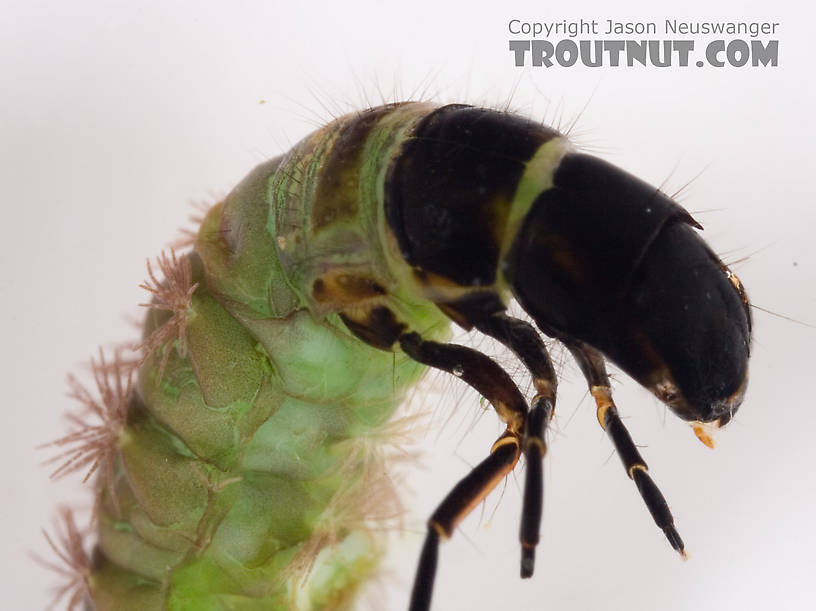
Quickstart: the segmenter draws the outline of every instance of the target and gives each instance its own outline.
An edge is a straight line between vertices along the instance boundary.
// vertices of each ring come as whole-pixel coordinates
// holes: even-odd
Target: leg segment
[[[530,578],[534,572],[535,550],[538,543],[543,503],[543,477],[542,462],[546,449],[544,434],[554,409],[557,380],[547,349],[537,331],[528,323],[499,312],[477,324],[476,328],[483,333],[492,337],[512,350],[530,372],[538,394],[533,401],[522,446],[526,463],[526,473],[520,533],[522,551],[521,562],[521,578]]]
[[[497,340],[510,349],[521,360],[532,376],[534,386],[540,395],[554,399],[557,383],[556,375],[546,347],[539,334],[532,325],[523,320],[508,316],[501,312],[492,315],[483,321],[476,324],[476,328],[481,332]]]
[[[403,351],[416,361],[448,372],[460,378],[472,387],[491,403],[510,433],[520,436],[523,430],[527,415],[527,404],[520,391],[507,373],[487,356],[473,349],[453,344],[445,344],[424,340],[416,333],[412,332],[403,335],[398,339]]]
[[[674,520],[664,496],[648,474],[648,468],[636,447],[629,433],[620,418],[612,398],[610,385],[603,358],[597,351],[583,344],[573,343],[566,343],[567,347],[576,359],[589,385],[590,391],[597,405],[597,419],[610,438],[630,478],[634,481],[652,516],[658,526],[662,529],[671,545],[677,551],[685,557],[683,541],[674,526]]]
[[[507,432],[494,445],[489,456],[456,485],[438,507],[429,520],[428,529],[412,591],[410,611],[429,611],[435,577],[440,537],[446,539],[450,537],[458,524],[464,519],[515,466],[520,454],[519,439],[515,436]]]
[[[508,374],[486,355],[466,347],[423,340],[418,334],[413,332],[402,335],[399,339],[402,349],[414,360],[451,373],[461,378],[489,401],[507,427],[506,433],[495,442],[489,456],[456,485],[431,516],[412,592],[410,611],[424,611],[429,610],[436,568],[440,538],[449,538],[457,526],[517,464],[522,449],[522,436],[526,433],[528,416],[527,405],[522,395]],[[535,419],[541,421],[544,414],[538,414]],[[540,519],[540,499],[537,519]],[[536,524],[535,539],[539,535]]]
[[[526,474],[520,531],[521,553],[521,578],[529,578],[533,575],[535,560],[535,551],[540,539],[540,528],[543,504],[543,474],[542,463],[546,448],[544,433],[553,413],[554,405],[551,399],[537,396],[530,412],[523,447],[526,463]]]

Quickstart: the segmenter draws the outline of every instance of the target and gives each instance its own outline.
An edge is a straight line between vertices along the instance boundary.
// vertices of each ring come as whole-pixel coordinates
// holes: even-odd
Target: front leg
[[[598,421],[611,440],[629,476],[635,483],[649,511],[658,527],[663,531],[671,546],[685,558],[684,544],[674,525],[674,519],[665,498],[648,473],[648,468],[620,417],[612,397],[610,385],[603,358],[596,350],[584,344],[576,342],[565,343],[578,363],[588,383],[590,392],[596,403]]]

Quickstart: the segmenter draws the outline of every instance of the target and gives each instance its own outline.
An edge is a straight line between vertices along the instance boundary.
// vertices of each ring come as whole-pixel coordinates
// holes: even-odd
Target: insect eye
[[[747,321],[748,331],[750,332],[752,328],[752,320],[750,304],[748,297],[743,284],[737,275],[725,265],[721,265],[721,269],[725,272],[726,277],[737,292],[743,305]]]
[[[678,389],[674,382],[666,380],[663,380],[656,385],[655,390],[656,395],[665,403],[670,404],[679,398],[680,394]]]

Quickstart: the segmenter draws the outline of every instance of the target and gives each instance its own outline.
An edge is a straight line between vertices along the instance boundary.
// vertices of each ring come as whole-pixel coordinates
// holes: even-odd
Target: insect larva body
[[[415,383],[425,367],[403,355],[374,349],[354,337],[337,316],[356,290],[380,294],[388,273],[376,236],[377,157],[386,159],[407,126],[405,113],[390,112],[393,126],[375,125],[368,116],[343,118],[302,142],[288,156],[262,164],[205,217],[193,254],[162,266],[167,279],[150,313],[145,331],[146,344],[156,348],[141,368],[119,439],[115,483],[101,505],[96,566],[90,577],[90,591],[98,609],[337,608],[354,593],[357,584],[375,568],[380,549],[365,526],[377,511],[371,500],[388,501],[377,489],[389,485],[373,435],[389,419],[407,387]],[[449,322],[431,303],[402,298],[393,291],[400,314],[434,338],[447,339]],[[172,299],[180,302],[184,321],[173,319]],[[363,277],[375,280],[369,285],[358,284]]]
[[[540,465],[545,449],[544,432],[554,407],[556,378],[542,341],[530,325],[505,315],[506,303],[515,296],[543,332],[564,342],[580,363],[598,407],[598,416],[661,529],[678,552],[684,549],[666,504],[616,413],[601,354],[608,356],[687,420],[702,423],[726,423],[741,402],[746,380],[750,321],[742,285],[693,232],[691,216],[659,191],[597,159],[573,152],[565,138],[554,130],[510,114],[458,105],[437,108],[420,102],[382,106],[339,119],[304,139],[283,157],[262,164],[206,215],[190,255],[160,261],[166,282],[146,285],[155,296],[145,330],[146,357],[127,401],[126,422],[117,429],[107,476],[100,477],[99,541],[87,584],[97,609],[212,609],[343,608],[376,565],[379,549],[367,526],[378,517],[374,502],[388,487],[376,434],[428,364],[459,376],[490,400],[507,429],[484,462],[457,486],[432,516],[413,595],[412,609],[429,607],[438,543],[515,465],[523,452],[528,464],[522,532],[522,577],[531,575],[541,507]],[[447,343],[451,321],[494,337],[511,348],[530,371],[537,394],[528,405],[509,376],[480,352]]]

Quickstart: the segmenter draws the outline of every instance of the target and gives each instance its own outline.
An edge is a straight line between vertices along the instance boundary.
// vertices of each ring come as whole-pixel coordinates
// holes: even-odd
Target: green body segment
[[[203,221],[190,262],[196,288],[187,311],[183,342],[168,342],[143,363],[120,441],[114,497],[105,492],[100,504],[98,544],[89,585],[97,609],[235,610],[344,608],[350,604],[359,583],[375,570],[380,550],[370,529],[367,498],[378,484],[382,451],[376,435],[425,368],[399,352],[374,349],[351,334],[338,315],[375,300],[398,312],[401,320],[430,339],[446,340],[450,321],[431,303],[404,292],[401,262],[390,245],[382,210],[384,176],[405,135],[430,107],[407,103],[340,119],[302,141],[287,155],[259,166]],[[170,314],[153,308],[146,323],[145,337],[165,323]],[[168,350],[165,370],[159,365]]]

